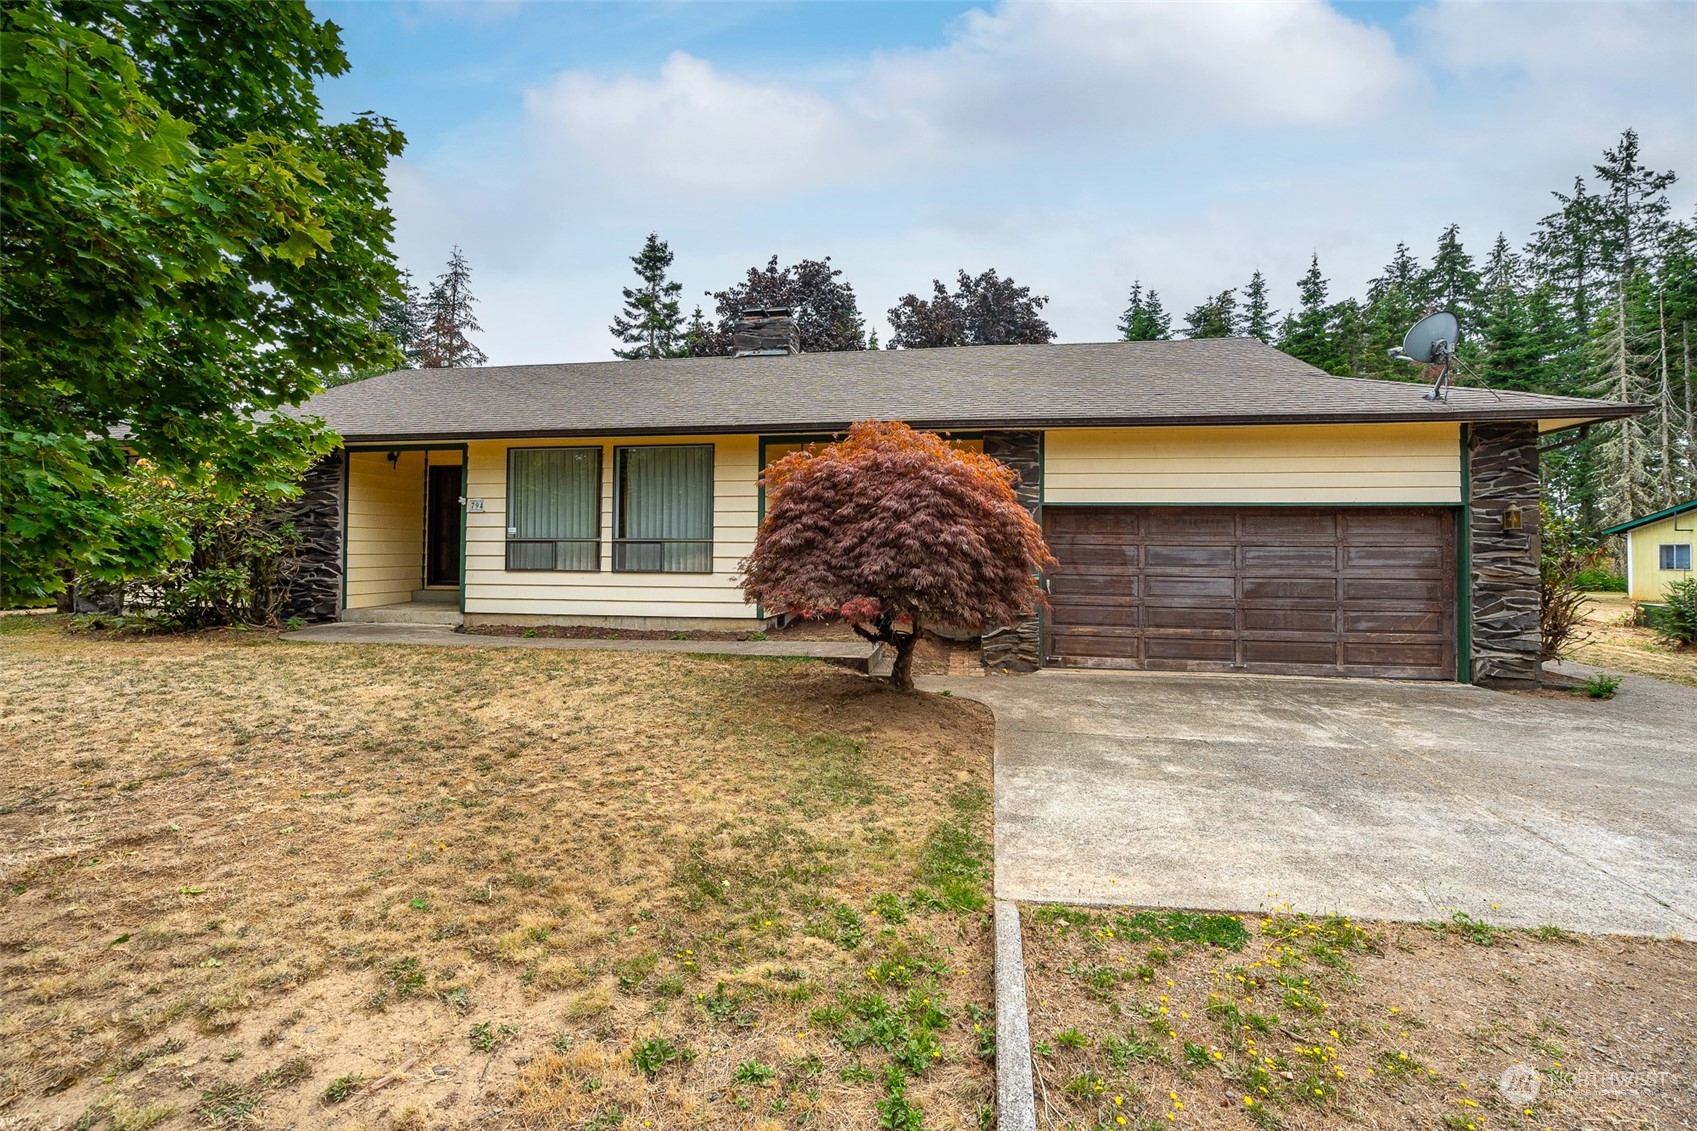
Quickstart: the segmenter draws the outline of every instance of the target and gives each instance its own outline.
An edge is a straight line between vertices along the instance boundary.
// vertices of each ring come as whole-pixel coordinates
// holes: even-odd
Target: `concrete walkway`
[[[1556,925],[1585,932],[1697,935],[1697,689],[1628,676],[1613,701],[1554,694],[1511,694],[1452,684],[1175,674],[1048,671],[1025,677],[925,678],[920,685],[985,702],[996,712],[996,894],[999,899],[1253,910],[1289,904],[1304,911],[1411,920],[1448,917],[1458,910],[1506,926]]]
[[[686,653],[700,655],[725,655],[806,658],[851,662],[863,669],[876,646],[862,641],[739,641],[623,639],[618,640],[504,636],[460,633],[444,625],[329,623],[314,625],[280,635],[282,640],[302,643],[381,644],[467,647]]]

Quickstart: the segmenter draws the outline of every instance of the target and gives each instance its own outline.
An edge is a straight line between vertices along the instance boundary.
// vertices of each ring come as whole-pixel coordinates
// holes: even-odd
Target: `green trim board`
[[[1656,512],[1651,514],[1609,527],[1600,531],[1600,535],[1611,535],[1620,534],[1697,509],[1697,499],[1693,499]]]
[[[1469,434],[1471,429],[1465,425],[1461,428],[1460,459],[1462,502],[1458,508],[1457,527],[1457,682],[1472,683],[1471,602],[1471,496]]]

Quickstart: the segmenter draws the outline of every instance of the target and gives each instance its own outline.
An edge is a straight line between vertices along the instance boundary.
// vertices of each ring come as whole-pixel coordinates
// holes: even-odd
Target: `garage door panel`
[[[1073,632],[1069,632],[1057,638],[1068,656],[1107,659],[1135,660],[1139,658],[1139,638],[1130,634],[1119,636]]]
[[[1149,540],[1178,540],[1186,543],[1215,542],[1231,544],[1236,541],[1236,521],[1231,511],[1224,509],[1152,509],[1146,511],[1145,534]]]
[[[1265,601],[1321,601],[1331,604],[1337,600],[1337,583],[1334,577],[1312,578],[1246,578],[1241,581],[1241,592],[1245,603]]]
[[[1232,544],[1209,545],[1183,545],[1150,543],[1145,548],[1144,564],[1148,569],[1200,569],[1212,572],[1231,572],[1235,569],[1236,549]]]
[[[1142,608],[1134,602],[1118,603],[1104,603],[1098,604],[1079,604],[1057,605],[1050,615],[1049,621],[1059,629],[1081,626],[1102,626],[1135,627],[1142,623]]]
[[[1339,618],[1337,610],[1330,608],[1302,608],[1246,607],[1241,609],[1241,624],[1246,632],[1280,632],[1333,634],[1337,632]]]
[[[1344,565],[1346,569],[1381,571],[1399,576],[1403,576],[1411,573],[1438,576],[1442,573],[1445,557],[1441,547],[1414,545],[1361,545],[1347,544],[1344,549]]]
[[[1143,579],[1145,594],[1148,600],[1163,600],[1185,598],[1207,598],[1217,600],[1231,600],[1235,594],[1235,582],[1232,577],[1178,576],[1146,575]]]
[[[1166,637],[1149,635],[1143,641],[1146,659],[1150,661],[1209,661],[1221,664],[1231,664],[1235,661],[1236,643],[1229,637],[1211,639],[1194,636],[1182,636]]]
[[[1452,519],[1447,511],[1418,511],[1344,510],[1339,513],[1340,535],[1351,542],[1369,542],[1374,541],[1402,544],[1415,539],[1440,544],[1445,541]]]
[[[1051,574],[1052,609],[1045,620],[1048,659],[1062,664],[1171,670],[1227,670],[1417,678],[1453,678],[1455,662],[1454,512],[1440,508],[1218,508],[1051,508],[1045,515],[1046,534],[1064,565]]]
[[[1381,642],[1361,642],[1345,640],[1343,648],[1345,664],[1374,666],[1391,665],[1406,669],[1435,667],[1443,662],[1445,649],[1439,644],[1396,644]]]
[[[1253,512],[1241,513],[1238,528],[1240,540],[1275,544],[1294,541],[1319,541],[1329,545],[1335,542],[1337,537],[1337,519],[1333,514],[1293,511]]]
[[[1446,619],[1442,611],[1423,609],[1390,610],[1386,609],[1346,609],[1342,613],[1342,630],[1348,634],[1374,634],[1397,633],[1432,634],[1444,631]]]
[[[1343,580],[1343,598],[1346,604],[1360,603],[1380,603],[1395,607],[1417,606],[1422,607],[1448,607],[1453,600],[1454,583],[1450,578],[1390,577],[1359,578],[1346,576]]]
[[[1146,623],[1152,628],[1178,628],[1231,630],[1236,627],[1236,611],[1231,607],[1220,607],[1216,605],[1202,605],[1192,606],[1151,604],[1147,608]]]
[[[1099,567],[1093,572],[1083,567],[1073,566],[1056,569],[1049,576],[1051,593],[1086,597],[1098,595],[1118,595],[1135,596],[1139,592],[1141,579],[1134,570],[1116,566]]]
[[[1311,576],[1336,571],[1338,555],[1336,545],[1290,545],[1274,546],[1246,545],[1241,548],[1240,571],[1246,576],[1295,574],[1299,576]]]
[[[1244,664],[1260,664],[1334,666],[1337,659],[1336,645],[1329,641],[1245,637],[1241,644]]]

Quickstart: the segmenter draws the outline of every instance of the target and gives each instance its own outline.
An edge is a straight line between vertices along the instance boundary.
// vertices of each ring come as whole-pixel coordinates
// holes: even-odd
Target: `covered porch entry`
[[[350,448],[347,456],[342,621],[374,623],[460,624],[463,605],[466,450],[463,445]]]

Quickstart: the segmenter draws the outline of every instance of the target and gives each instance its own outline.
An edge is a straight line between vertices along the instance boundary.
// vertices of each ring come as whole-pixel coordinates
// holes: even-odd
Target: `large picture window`
[[[597,571],[600,567],[600,448],[554,447],[509,450],[507,517],[506,569],[518,571]]]
[[[620,447],[615,452],[617,521],[614,544],[614,569],[619,571],[710,573],[713,567],[713,446],[707,445]]]

